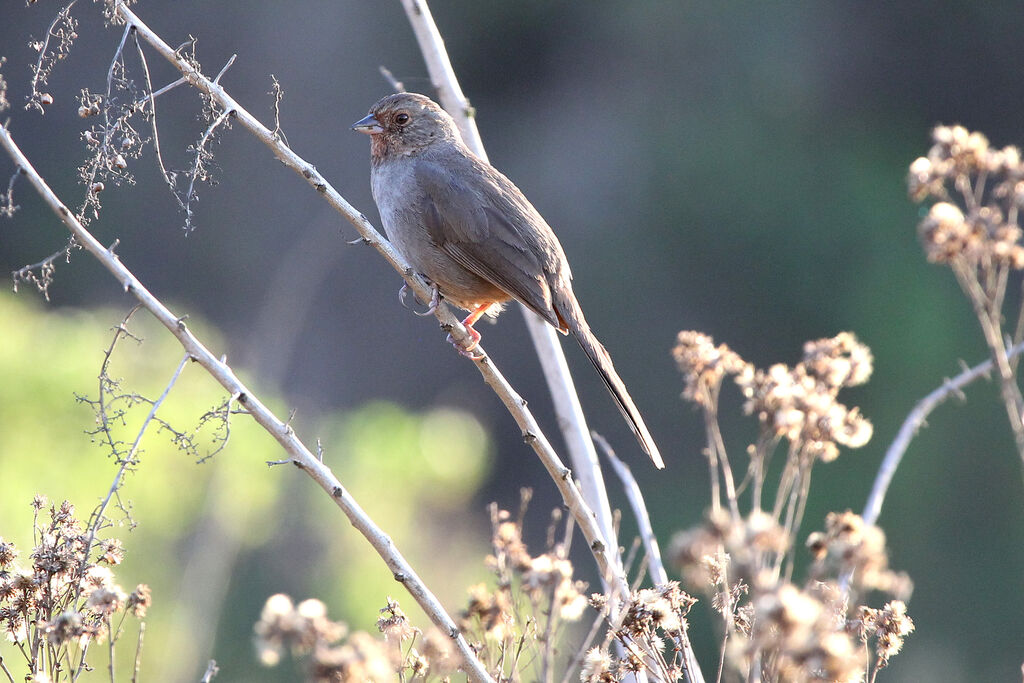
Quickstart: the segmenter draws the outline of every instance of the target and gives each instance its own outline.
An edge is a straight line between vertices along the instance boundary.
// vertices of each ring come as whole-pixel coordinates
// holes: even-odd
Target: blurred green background
[[[662,538],[696,523],[708,501],[701,418],[678,399],[682,387],[668,353],[678,329],[702,329],[758,365],[798,360],[802,342],[850,329],[873,348],[876,376],[845,397],[875,422],[871,444],[818,469],[803,529],[818,529],[827,510],[861,509],[885,448],[914,402],[985,352],[977,324],[948,271],[926,263],[914,235],[919,211],[905,196],[906,165],[927,150],[932,125],[958,122],[984,132],[998,145],[1024,143],[1020,2],[785,3],[547,2],[484,3],[461,0],[432,5],[493,162],[515,180],[559,234],[573,268],[578,297],[658,438],[669,466],[663,474],[649,469],[582,353],[566,346],[588,417],[634,466]],[[157,294],[189,319],[282,416],[295,409],[294,427],[307,443],[322,439],[326,460],[397,541],[453,610],[462,603],[465,585],[483,576],[488,500],[515,506],[520,486],[535,486],[536,534],[558,497],[500,404],[433,325],[396,305],[399,280],[370,249],[344,244],[356,234],[250,136],[236,128],[215,146],[218,186],[201,188],[194,233],[188,234],[149,152],[132,166],[138,186],[106,190],[103,216],[90,227]],[[119,575],[126,586],[143,580],[158,586],[147,642],[154,642],[145,662],[165,680],[195,680],[213,655],[227,680],[288,680],[288,672],[256,669],[248,635],[267,594],[323,597],[334,615],[365,627],[394,585],[374,555],[317,488],[289,468],[267,469],[263,462],[282,457],[270,438],[236,418],[232,444],[212,462],[197,466],[156,434],[127,489],[139,527],[121,534],[130,553]],[[1020,466],[995,387],[981,383],[935,414],[898,472],[880,522],[889,534],[892,564],[917,582],[909,610],[919,628],[883,680],[1016,680],[1020,675],[1024,604],[1024,499]],[[372,219],[366,140],[347,128],[389,89],[376,70],[384,64],[412,90],[430,93],[430,84],[399,3],[140,2],[137,12],[172,46],[195,36],[204,70],[211,75],[238,53],[222,82],[233,96],[266,122],[272,121],[270,73],[286,90],[280,120],[291,144]],[[89,258],[79,253],[58,269],[48,305],[27,287],[0,298],[0,535],[28,534],[33,493],[72,499],[85,514],[105,491],[113,470],[85,434],[93,417],[72,395],[91,393],[110,331],[132,304],[117,284]],[[49,80],[55,99],[44,117],[20,109],[35,54],[26,43],[42,37],[59,4],[1,1],[0,53],[8,58],[12,132],[41,172],[70,206],[82,196],[75,167],[85,155],[76,95],[80,87],[101,90],[120,32],[103,29],[96,6],[79,3],[79,42]],[[41,259],[64,243],[63,229],[22,182],[15,219],[0,222],[0,260],[7,272]],[[555,435],[545,388],[518,313],[512,309],[483,333],[488,351]],[[164,333],[151,328],[142,347],[121,346],[119,375],[140,392],[158,394],[181,356]],[[162,148],[170,167],[187,168],[185,148],[203,133],[196,93],[181,87],[158,100]],[[186,425],[223,400],[212,381],[191,367],[172,396]],[[740,417],[726,417],[723,425],[736,460],[754,431]],[[705,629],[694,636],[708,670],[718,649]],[[149,53],[155,84],[174,80],[174,69]],[[439,432],[456,440],[448,453],[433,451]]]

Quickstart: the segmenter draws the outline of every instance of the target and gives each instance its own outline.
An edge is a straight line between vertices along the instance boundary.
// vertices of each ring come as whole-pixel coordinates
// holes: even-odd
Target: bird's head
[[[452,117],[428,97],[413,93],[398,93],[384,97],[372,106],[367,116],[352,125],[352,129],[371,136],[371,155],[376,161],[394,155],[406,156],[416,154],[439,142],[450,141],[461,141],[461,136]]]

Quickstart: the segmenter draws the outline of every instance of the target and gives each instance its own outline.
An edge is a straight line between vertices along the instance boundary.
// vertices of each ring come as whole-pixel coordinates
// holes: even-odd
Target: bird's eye
[[[405,113],[399,113],[395,118],[395,122],[399,125],[404,125],[408,123],[410,119],[409,115]]]

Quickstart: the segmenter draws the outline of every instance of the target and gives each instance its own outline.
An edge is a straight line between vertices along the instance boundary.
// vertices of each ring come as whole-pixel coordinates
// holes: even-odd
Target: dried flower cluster
[[[684,376],[685,389],[682,397],[705,408],[710,408],[722,382],[726,375],[739,375],[748,365],[725,344],[715,346],[712,338],[708,335],[693,331],[680,331],[677,337],[677,344],[673,349],[673,356]]]
[[[805,344],[803,361],[792,367],[777,363],[766,370],[757,369],[743,360],[726,345],[715,346],[710,336],[690,331],[679,332],[673,354],[684,376],[685,389],[683,397],[706,409],[712,408],[709,398],[717,402],[717,389],[725,375],[733,375],[746,400],[744,407],[746,412],[757,416],[767,434],[785,437],[806,455],[829,461],[838,457],[838,445],[856,448],[864,445],[872,435],[872,425],[856,408],[850,409],[837,401],[838,392],[843,388],[864,384],[871,376],[873,359],[869,349],[848,332]]]
[[[754,655],[761,661],[763,679],[800,682],[807,681],[827,681],[839,683],[854,683],[862,680],[864,673],[864,657],[858,645],[847,631],[841,605],[812,590],[802,590],[788,583],[782,583],[777,589],[761,594],[754,603],[754,625],[751,637],[742,654],[754,662]],[[733,655],[741,648],[737,645]]]
[[[584,583],[573,580],[573,565],[565,558],[566,548],[552,540],[548,552],[532,557],[522,539],[522,526],[506,511],[492,505],[493,553],[485,562],[498,581],[493,589],[482,583],[470,588],[467,609],[460,615],[459,628],[472,642],[473,648],[498,680],[517,679],[526,663],[551,668],[561,622],[579,620],[588,603]],[[328,619],[325,605],[314,598],[295,605],[289,596],[280,594],[269,597],[254,628],[256,650],[263,665],[276,666],[285,654],[309,658],[308,680],[321,683],[406,680],[432,678],[445,680],[458,671],[459,661],[450,637],[431,627],[425,634],[413,626],[396,601],[389,597],[376,624],[384,640],[357,631],[346,638],[347,626]],[[561,513],[555,511],[551,532]],[[530,494],[524,490],[524,505]]]
[[[764,429],[785,437],[792,443],[799,444],[803,455],[826,461],[834,460],[838,455],[838,446],[857,448],[865,445],[872,435],[872,425],[856,408],[850,409],[836,400],[840,389],[865,383],[871,375],[873,359],[868,348],[859,342],[853,334],[844,332],[832,338],[805,343],[803,360],[792,368],[778,363],[765,371],[746,366],[736,379],[746,399],[745,411],[758,417]]]
[[[914,201],[932,200],[936,202],[919,225],[919,234],[930,261],[944,264],[962,258],[975,267],[1004,266],[1015,269],[1024,268],[1024,247],[1020,243],[1022,233],[1017,218],[1020,207],[1024,204],[1024,170],[1019,149],[1013,145],[1000,149],[991,147],[987,138],[979,132],[971,132],[961,126],[939,126],[933,130],[933,144],[926,157],[917,158],[910,166],[908,178],[909,194]]]
[[[816,577],[839,576],[850,576],[854,586],[862,591],[877,590],[901,597],[908,597],[912,589],[912,584],[907,574],[895,572],[889,569],[885,535],[879,527],[865,524],[860,516],[848,510],[843,513],[829,513],[826,518],[825,531],[811,533],[807,540],[807,546],[815,560],[811,573]]]
[[[906,606],[903,601],[895,600],[888,603],[881,609],[861,607],[859,611],[859,619],[851,622],[854,631],[860,635],[862,642],[868,644],[873,637],[875,641],[876,670],[888,665],[889,659],[901,650],[906,636],[914,631],[914,623],[906,613]]]
[[[43,520],[39,515],[47,506],[46,500],[38,495],[32,505],[36,512],[35,533],[37,544],[28,555],[29,567],[19,567],[16,563],[18,552],[14,545],[0,540],[0,627],[6,639],[17,644],[24,655],[28,675],[53,680],[66,680],[88,666],[86,657],[92,643],[110,639],[109,651],[120,636],[124,616],[129,614],[142,620],[151,602],[150,589],[142,584],[128,595],[117,585],[111,567],[121,563],[123,550],[118,540],[93,541],[92,535],[76,517],[73,505],[66,501],[58,506],[52,504]]]
[[[654,680],[674,681],[683,678],[685,668],[680,640],[687,630],[686,616],[696,600],[681,590],[677,582],[670,582],[661,586],[633,591],[624,605],[620,624],[611,626],[602,645],[589,649],[583,659],[579,679],[584,683],[609,683],[623,680],[640,671],[647,671]],[[596,610],[603,611],[606,605],[606,596],[594,594],[591,601]],[[612,641],[618,641],[625,656],[619,657],[611,652]]]
[[[772,585],[774,578],[763,579],[760,575],[790,548],[790,536],[776,520],[762,511],[754,510],[747,518],[735,519],[723,510],[708,515],[703,524],[695,528],[678,532],[672,538],[667,553],[668,561],[681,571],[689,586],[719,586],[728,583],[726,576],[755,586],[764,581]]]
[[[883,533],[850,513],[828,515],[827,532],[813,534],[808,544],[816,560],[804,588],[793,583],[795,542],[809,493],[810,472],[815,462],[835,460],[841,446],[856,448],[868,443],[873,427],[858,411],[837,401],[840,390],[865,383],[872,374],[873,359],[869,349],[849,333],[805,343],[802,360],[792,367],[778,363],[763,371],[746,362],[724,345],[716,346],[709,336],[694,332],[680,332],[673,355],[685,379],[684,397],[704,411],[713,504],[703,525],[674,534],[667,556],[688,584],[710,594],[712,607],[722,618],[727,664],[743,679],[773,681],[861,681],[867,670],[865,616],[876,614],[867,607],[857,608],[858,619],[847,621],[848,597],[837,587],[852,576],[855,590],[875,589],[901,595],[909,594],[910,580],[889,570]],[[737,486],[718,421],[719,390],[726,375],[732,375],[744,398],[744,412],[757,417],[761,429],[757,441],[746,449],[750,459],[746,480]],[[770,507],[764,507],[768,461],[777,444],[788,441],[787,455]],[[739,495],[749,486],[751,500],[750,513],[741,514]],[[594,653],[594,671],[607,671],[604,660]]]
[[[276,594],[267,599],[258,622],[254,626],[256,649],[261,662],[268,667],[278,665],[286,651],[293,656],[309,656],[307,680],[319,683],[364,682],[383,683],[393,681],[400,666],[400,660],[393,648],[388,648],[387,643],[364,632],[357,632],[345,639],[348,629],[346,625],[328,618],[326,606],[320,600],[308,599],[295,605],[288,595]],[[395,628],[403,619],[395,602],[390,626]]]
[[[934,202],[917,228],[928,260],[950,266],[978,319],[998,374],[1001,394],[1020,457],[1024,463],[1024,398],[1017,377],[1018,365],[1009,361],[1007,340],[1012,336],[1004,327],[1008,315],[1003,311],[1010,271],[1024,269],[1024,248],[1018,214],[1024,202],[1024,167],[1018,147],[992,148],[984,134],[969,131],[961,126],[939,126],[933,130],[933,144],[926,157],[920,157],[909,166],[908,187],[912,200]],[[1021,342],[1024,331],[1024,310],[1018,310],[1016,330],[1012,335],[1014,344]]]
[[[853,513],[829,514],[825,532],[812,533],[808,545],[816,560],[807,584],[802,588],[779,576],[779,562],[789,545],[788,536],[765,513],[752,513],[749,520],[731,524],[723,511],[697,529],[676,534],[668,555],[688,580],[713,595],[712,604],[727,626],[728,664],[743,675],[757,665],[762,680],[851,682],[863,680],[868,662],[864,649],[875,639],[875,668],[881,668],[899,651],[903,638],[914,629],[902,601],[893,601],[880,610],[858,605],[848,618],[848,599],[837,583],[840,577],[853,572],[855,588],[908,596],[910,580],[889,570],[883,535],[876,527],[867,526]]]
[[[546,552],[536,556],[531,555],[524,542],[521,518],[515,520],[509,512],[491,505],[492,553],[484,562],[496,579],[493,588],[483,583],[470,587],[468,604],[459,621],[459,626],[486,665],[499,677],[508,677],[515,671],[521,660],[534,662],[541,670],[550,670],[556,651],[557,637],[565,623],[579,620],[587,606],[586,584],[573,579],[573,566],[567,558],[567,543],[555,541],[556,530],[561,520],[561,511],[553,512]],[[523,512],[530,495],[529,490],[523,490]]]

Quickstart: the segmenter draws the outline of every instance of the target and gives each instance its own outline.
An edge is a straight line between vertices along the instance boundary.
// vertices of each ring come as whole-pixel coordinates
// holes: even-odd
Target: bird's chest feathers
[[[431,237],[424,225],[423,215],[429,199],[424,189],[420,187],[411,164],[384,163],[374,169],[371,180],[372,193],[381,215],[384,229],[389,239],[418,272],[428,271],[426,260],[432,260],[439,247]]]

